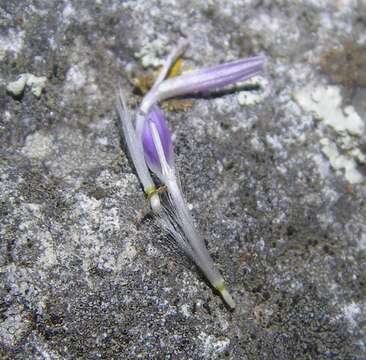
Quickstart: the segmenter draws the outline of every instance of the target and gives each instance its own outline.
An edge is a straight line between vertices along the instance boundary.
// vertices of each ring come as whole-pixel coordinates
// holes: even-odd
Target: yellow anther
[[[172,78],[177,76],[181,74],[182,72],[182,66],[183,62],[181,58],[178,58],[175,62],[171,67],[168,73],[167,78]]]

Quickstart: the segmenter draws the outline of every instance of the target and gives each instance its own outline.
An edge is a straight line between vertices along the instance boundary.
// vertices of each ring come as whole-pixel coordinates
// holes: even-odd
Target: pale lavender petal
[[[153,87],[157,87],[166,77],[169,71],[169,70],[177,59],[182,55],[187,47],[188,47],[189,43],[188,39],[184,38],[180,38],[178,42],[177,46],[172,49],[164,63],[162,68],[157,78],[154,83]]]
[[[192,93],[212,91],[217,90],[234,83],[248,79],[262,71],[265,58],[261,56],[238,60],[236,61],[200,70],[193,71],[174,78],[168,79],[161,83],[157,91],[156,97],[160,101],[164,99],[180,95],[184,95]]]
[[[127,107],[126,102],[121,86],[119,85],[117,96],[117,108],[119,115],[120,120],[128,150],[132,159],[138,175],[141,182],[145,190],[155,186],[150,175],[144,156],[143,148],[142,147],[136,136],[130,116],[130,113]]]
[[[205,74],[209,73],[213,71],[217,72],[226,69],[232,69],[238,66],[240,70],[241,69],[245,68],[254,64],[254,65],[259,64],[263,66],[265,60],[265,56],[259,55],[261,56],[256,56],[248,58],[244,58],[226,63],[221,64],[212,66],[208,68],[198,69],[187,74],[200,73]]]
[[[166,124],[164,115],[158,106],[154,105],[151,108],[145,120],[143,128],[142,137],[143,146],[146,160],[147,160],[148,164],[153,171],[160,170],[160,162],[159,158],[152,136],[149,125],[149,122],[153,122],[156,126],[164,152],[167,163],[171,165],[172,157],[172,145],[171,134]]]

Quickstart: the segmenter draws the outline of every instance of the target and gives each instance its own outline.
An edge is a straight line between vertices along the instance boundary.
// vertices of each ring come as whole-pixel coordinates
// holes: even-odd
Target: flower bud
[[[155,126],[157,130],[164,155],[166,163],[172,166],[173,156],[171,134],[166,124],[164,115],[158,106],[154,105],[151,108],[144,122],[142,134],[142,139],[145,157],[150,169],[159,175],[161,172],[161,161],[157,150],[154,142],[150,124],[152,122]]]

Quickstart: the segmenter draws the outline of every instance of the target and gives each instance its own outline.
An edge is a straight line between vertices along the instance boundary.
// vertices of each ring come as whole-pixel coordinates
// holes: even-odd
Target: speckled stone
[[[318,106],[303,107],[295,98],[312,84],[317,88],[334,90],[338,97],[336,114],[352,108],[352,116],[365,124],[365,88],[355,75],[363,63],[366,27],[363,18],[366,6],[362,0],[280,0],[183,1],[175,0],[144,1],[8,0],[0,4],[0,359],[261,359],[365,359],[366,347],[366,205],[365,125],[356,127],[362,132],[340,135]],[[146,201],[120,136],[115,107],[115,89],[118,78],[133,103],[137,98],[128,79],[133,74],[144,74],[155,71],[180,35],[190,36],[191,45],[183,60],[186,70],[264,53],[268,61],[259,88],[243,87],[226,93],[194,98],[193,107],[184,112],[165,111],[173,135],[177,164],[185,194],[210,251],[239,307],[230,313],[193,265],[183,258],[149,219],[135,223]],[[47,78],[38,99],[29,85],[15,97],[6,88],[23,73]],[[346,161],[352,160],[360,180],[351,184],[345,170],[347,166],[336,168],[324,151],[324,142]],[[338,50],[342,59],[353,60],[349,82],[345,71],[337,78],[331,60],[339,67]],[[346,56],[344,49],[357,49],[357,59]],[[318,104],[330,104],[323,97]]]

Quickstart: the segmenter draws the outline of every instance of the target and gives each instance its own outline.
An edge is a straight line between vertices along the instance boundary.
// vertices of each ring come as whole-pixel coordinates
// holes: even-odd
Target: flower
[[[165,118],[157,103],[168,98],[200,92],[214,91],[251,77],[262,71],[264,63],[264,56],[253,57],[190,72],[177,77],[164,80],[169,70],[176,60],[184,51],[188,44],[188,40],[182,39],[170,53],[160,73],[153,86],[145,96],[136,115],[136,124],[134,129],[120,88],[119,90],[117,106],[126,142],[138,175],[160,226],[171,234],[188,257],[190,257],[201,270],[211,284],[221,295],[230,308],[235,308],[235,303],[231,296],[226,289],[223,278],[217,270],[201,236],[195,226],[194,222],[182,193],[175,168],[171,134],[166,124]],[[167,207],[161,205],[157,189],[147,167],[156,174],[167,189],[170,201]]]

